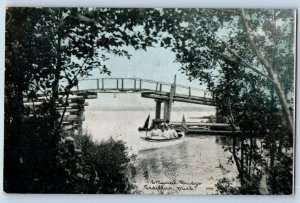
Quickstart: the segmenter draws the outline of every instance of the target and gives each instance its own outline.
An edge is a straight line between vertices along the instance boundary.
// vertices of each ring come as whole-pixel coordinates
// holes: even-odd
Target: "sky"
[[[139,78],[153,80],[162,82],[173,83],[175,74],[176,76],[176,84],[184,85],[203,89],[204,90],[206,89],[205,85],[200,85],[199,81],[197,80],[190,82],[187,76],[180,71],[181,64],[176,62],[175,61],[175,54],[169,49],[158,47],[151,47],[146,50],[148,51],[140,50],[135,51],[133,48],[126,48],[132,56],[130,60],[125,57],[110,55],[110,59],[106,62],[107,68],[111,71],[111,75],[100,75],[98,69],[93,69],[91,78],[115,78],[119,77],[128,78]],[[141,109],[147,109],[156,107],[153,99],[141,98],[140,93],[129,93],[123,94],[98,94],[98,99],[88,100],[89,108],[115,108],[117,109],[121,107],[130,109],[134,108]],[[214,107],[202,105],[182,103],[183,102],[175,102],[172,107],[179,108],[192,108],[201,110],[206,109],[212,110]],[[89,85],[96,87],[96,82],[91,82]],[[195,94],[201,94],[200,91]],[[87,85],[89,82],[86,82]],[[84,85],[83,83],[79,83]]]
[[[177,75],[176,82],[178,84],[200,88],[204,90],[206,89],[206,84],[200,85],[198,79],[190,82],[185,74],[180,71],[181,64],[176,62],[175,61],[175,53],[168,49],[157,46],[148,48],[147,51],[141,50],[135,50],[131,47],[127,47],[124,49],[132,55],[131,59],[110,54],[104,54],[110,58],[106,63],[108,70],[111,71],[111,75],[100,75],[99,70],[97,69],[93,69],[91,78],[99,78],[103,77],[110,78],[139,78],[170,83],[174,82],[174,76]],[[101,94],[102,99],[101,102],[97,101],[91,101],[92,106],[99,107],[118,107],[123,106],[129,108],[137,107],[138,108],[146,107],[147,108],[155,103],[146,99],[141,99],[139,94],[118,96],[109,94]],[[221,39],[229,37],[230,30],[226,29],[219,29],[216,34]],[[96,88],[96,81],[90,83],[86,82],[81,82],[79,86],[91,86],[91,88]],[[173,106],[184,107],[190,107],[192,104],[178,103]],[[219,74],[217,70],[219,67],[214,67],[217,75]],[[134,29],[141,29],[139,26]],[[197,107],[200,105],[192,105]],[[202,106],[203,109],[206,106]],[[121,98],[123,99],[116,99]]]
[[[125,57],[110,55],[110,59],[106,63],[108,70],[112,71],[111,76],[104,76],[113,78],[118,77],[134,77],[139,78],[159,81],[173,83],[175,74],[177,77],[177,84],[185,85],[205,89],[205,86],[200,86],[198,81],[189,82],[187,76],[179,71],[181,64],[173,61],[175,61],[175,54],[169,49],[158,47],[151,47],[146,50],[148,51],[140,50],[135,51],[133,48],[126,48],[132,56],[130,60]],[[104,77],[99,74],[99,70],[94,69],[92,73],[92,78]]]

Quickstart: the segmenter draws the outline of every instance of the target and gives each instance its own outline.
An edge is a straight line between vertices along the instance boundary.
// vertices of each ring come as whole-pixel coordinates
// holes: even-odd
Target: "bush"
[[[12,138],[8,137],[5,143],[7,151],[5,151],[5,173],[4,188],[6,192],[23,193],[51,193],[55,191],[61,179],[58,169],[57,159],[58,155],[58,145],[60,138],[60,134],[56,134],[51,125],[48,117],[32,117],[24,119],[22,126],[18,126],[20,133]],[[12,149],[18,152],[16,153],[11,153]]]
[[[219,180],[218,180],[217,184],[215,184],[218,193],[224,195],[224,194],[227,195],[236,195],[240,194],[240,190],[239,187],[236,187],[232,186],[232,185],[231,181],[227,178],[223,178]]]
[[[130,182],[131,171],[133,166],[130,164],[131,158],[128,156],[126,147],[123,141],[116,141],[111,138],[107,141],[97,143],[92,140],[91,136],[85,135],[81,136],[72,134],[66,134],[60,131],[55,131],[50,124],[51,120],[46,117],[36,118],[25,119],[22,126],[21,136],[19,134],[18,144],[12,139],[6,139],[5,164],[5,173],[4,188],[6,192],[17,193],[114,193],[128,193],[132,190],[133,186]],[[12,149],[16,149],[19,153],[13,153]]]
[[[114,194],[125,193],[129,193],[134,187],[130,180],[132,175],[134,175],[134,168],[131,163],[131,157],[128,156],[127,149],[123,141],[117,141],[111,138],[107,141],[103,141],[99,143],[93,142],[90,136],[84,135],[86,136],[77,137],[76,139],[78,143],[81,147],[86,160],[92,164],[93,168],[98,176],[98,180],[94,188],[96,188],[95,193]]]

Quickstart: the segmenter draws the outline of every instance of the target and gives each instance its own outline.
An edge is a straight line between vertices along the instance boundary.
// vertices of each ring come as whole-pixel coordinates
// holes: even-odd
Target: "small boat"
[[[175,145],[180,143],[183,142],[185,135],[186,134],[182,131],[180,131],[179,133],[178,131],[178,136],[177,138],[169,139],[158,137],[150,137],[152,138],[146,137],[140,137],[141,139],[140,145],[140,149],[138,150],[142,151],[155,149],[167,147]]]
[[[150,114],[149,114],[145,122],[143,127],[139,127],[138,130],[141,131],[149,131],[150,129],[149,128]]]

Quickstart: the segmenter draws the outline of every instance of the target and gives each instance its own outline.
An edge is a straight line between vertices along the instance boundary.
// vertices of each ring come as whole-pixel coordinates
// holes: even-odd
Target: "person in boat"
[[[169,135],[169,131],[168,133],[166,125],[162,125],[161,127],[162,131],[161,133],[161,137],[166,139],[170,139]]]
[[[173,138],[172,134],[168,125],[163,125],[162,128],[163,129],[162,132],[162,137],[166,139],[172,139]]]
[[[154,127],[151,131],[150,133],[150,137],[155,137],[160,136],[160,135],[162,132],[158,127],[157,125],[154,125]]]
[[[169,125],[166,125],[166,131],[168,135],[168,139],[173,139],[173,134],[172,133]]]
[[[175,129],[174,130],[174,125],[170,125],[170,131],[173,138],[178,138],[178,135]]]

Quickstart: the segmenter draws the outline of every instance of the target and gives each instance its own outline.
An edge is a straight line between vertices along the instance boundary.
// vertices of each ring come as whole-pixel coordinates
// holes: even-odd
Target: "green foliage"
[[[236,165],[238,172],[238,178],[241,185],[234,187],[238,192],[238,194],[292,194],[293,188],[293,158],[292,154],[293,152],[288,139],[289,135],[283,134],[283,131],[278,130],[277,133],[271,135],[269,134],[263,137],[254,137],[254,134],[243,135],[239,138],[232,138],[233,140],[232,145],[224,147],[224,151],[230,152],[231,155],[228,158],[228,163]],[[234,194],[232,189],[230,180],[220,179],[217,185],[217,192],[221,194]]]
[[[288,132],[284,132],[279,126],[273,135],[268,135],[264,138],[264,142],[265,146],[264,147],[267,151],[266,156],[269,157],[269,166],[264,169],[268,175],[267,184],[272,194],[293,194],[293,183],[294,177],[293,173],[294,173],[293,153],[292,141],[291,137]]]
[[[241,130],[242,145],[225,148],[233,154],[228,161],[235,163],[238,169],[241,186],[238,190],[240,194],[258,194],[262,174],[265,173],[269,182],[268,186],[271,194],[289,193],[292,186],[292,162],[282,160],[290,160],[292,155],[284,150],[291,151],[293,140],[290,117],[290,109],[293,105],[293,99],[294,49],[295,43],[293,39],[295,34],[294,25],[295,13],[291,10],[246,9],[244,18],[240,9],[166,9],[163,13],[164,18],[162,30],[169,30],[172,40],[165,38],[161,46],[171,46],[176,55],[176,60],[182,64],[181,72],[189,76],[189,80],[198,79],[200,84],[204,83],[214,96],[217,112],[217,122],[226,122],[231,124],[234,130]],[[220,192],[233,194],[237,191],[225,184],[226,180],[221,180],[219,186]],[[254,136],[262,137],[264,142],[264,150],[260,151],[253,139]],[[280,184],[285,185],[281,180],[286,180],[289,185],[285,187],[276,187]],[[282,167],[289,168],[285,174],[279,171]],[[249,32],[252,38],[247,35],[246,23],[250,28]],[[271,172],[276,164],[278,172]],[[275,155],[279,152],[285,158]],[[266,162],[269,157],[273,163]],[[269,154],[270,149],[275,152]],[[256,47],[251,46],[253,41]],[[277,190],[272,189],[272,184]]]
[[[9,192],[59,192],[53,186],[52,181],[57,183],[64,192],[70,192],[89,191],[80,187],[72,188],[75,182],[85,182],[87,178],[76,170],[75,159],[85,166],[85,171],[92,171],[86,162],[69,150],[70,145],[61,148],[62,128],[61,126],[65,111],[60,115],[56,109],[59,103],[63,106],[68,105],[67,99],[71,89],[77,85],[79,78],[90,76],[90,70],[99,68],[99,74],[111,74],[105,64],[109,53],[121,56],[131,57],[124,47],[131,46],[137,49],[145,49],[155,41],[154,37],[152,15],[157,15],[159,11],[148,9],[117,9],[103,8],[99,9],[79,8],[8,8],[7,13],[6,31],[5,86],[5,165],[4,173],[5,179],[5,190]],[[39,96],[45,96],[44,104],[37,106],[33,103]],[[118,185],[113,186],[120,189],[115,192],[126,192],[129,186],[124,183],[122,187]],[[121,147],[121,143],[115,143],[116,152],[120,151],[119,156],[126,150]],[[39,152],[32,149],[38,149],[42,151],[40,160],[31,160]],[[25,97],[27,102],[33,102],[31,107],[24,107]],[[33,177],[29,177],[21,171],[33,172]],[[19,185],[25,179],[28,187]],[[65,165],[70,167],[69,172],[64,170]],[[127,159],[123,157],[123,162],[118,163],[124,165]],[[116,175],[123,181],[121,173]],[[48,169],[55,175],[44,175],[50,173]],[[59,100],[59,95],[66,96]],[[107,192],[113,192],[109,188]]]
[[[248,100],[247,104],[252,104],[251,99],[257,100],[252,106],[263,107],[269,98],[272,98],[272,105],[276,107],[281,106],[281,110],[287,122],[287,126],[291,130],[290,111],[287,109],[293,105],[293,78],[295,61],[293,60],[295,43],[293,39],[294,35],[294,11],[290,10],[281,10],[249,9],[245,11],[247,23],[250,27],[250,31],[259,53],[254,51],[249,38],[245,29],[245,19],[242,18],[240,9],[167,9],[163,11],[162,30],[169,30],[172,40],[169,40],[169,36],[162,40],[163,42],[166,40],[171,43],[163,43],[162,46],[171,46],[176,55],[176,60],[182,64],[182,72],[189,76],[190,80],[197,79],[202,84],[206,84],[208,89],[215,95],[219,109],[228,115],[228,105],[233,105],[236,107],[245,104],[245,100]],[[265,100],[260,105],[260,100]],[[266,67],[266,63],[271,64]],[[238,101],[230,101],[236,99]]]
[[[268,171],[270,175],[270,178],[269,178],[267,183],[271,189],[272,193],[272,194],[289,195],[293,194],[293,178],[294,180],[293,173],[293,161],[292,157],[288,156],[287,156],[283,154],[283,155],[278,161],[272,169],[273,170]]]
[[[255,138],[249,137],[251,138],[244,138],[244,136],[240,138],[232,137],[232,145],[224,147],[224,151],[227,151],[231,153],[231,156],[228,157],[228,164],[235,164],[237,168],[238,172],[238,177],[240,185],[235,187],[236,190],[238,190],[238,194],[260,194],[261,181],[263,174],[263,169],[267,167],[265,157],[262,150],[258,145],[258,140]],[[221,179],[216,186],[219,193],[223,193],[232,194],[230,190],[230,183],[229,179],[226,180],[229,183],[224,182],[225,180]]]
[[[231,181],[227,178],[223,178],[217,181],[219,182],[215,185],[219,194],[226,195],[239,195],[240,193],[240,192],[239,188],[232,186],[232,185]]]
[[[111,74],[105,64],[110,53],[130,58],[130,54],[126,50],[127,45],[137,49],[145,49],[155,43],[163,47],[170,47],[176,53],[176,60],[182,64],[182,73],[187,75],[190,80],[197,79],[201,85],[205,83],[215,97],[219,118],[229,116],[229,122],[234,126],[238,126],[242,133],[253,136],[257,135],[264,136],[266,155],[272,160],[267,167],[254,143],[243,143],[241,147],[232,147],[233,160],[239,169],[241,184],[240,193],[256,194],[262,170],[268,173],[268,183],[273,194],[290,194],[292,185],[292,156],[290,152],[293,142],[292,132],[287,129],[287,120],[282,122],[293,103],[294,45],[294,12],[290,10],[246,10],[245,15],[257,46],[262,55],[271,65],[271,71],[253,50],[245,29],[245,20],[238,9],[162,9],[56,8],[8,8],[7,13],[6,31],[5,86],[5,191],[24,192],[58,192],[58,188],[65,192],[78,192],[127,193],[132,187],[127,177],[130,163],[124,144],[110,139],[107,143],[94,144],[89,137],[80,138],[80,142],[63,141],[61,126],[64,114],[59,115],[56,109],[57,102],[68,104],[58,99],[60,95],[69,96],[71,89],[77,85],[79,78],[88,77],[92,69],[99,68],[99,74]],[[24,108],[23,101],[25,96],[29,102],[42,95],[46,97],[46,102],[38,107]],[[236,191],[227,184],[225,179],[219,186],[223,192],[235,193]],[[24,187],[17,181],[24,181],[28,186]],[[54,187],[52,182],[57,182],[60,187]],[[274,83],[274,74],[278,79],[278,83]],[[282,186],[284,181],[288,184],[287,188]],[[283,172],[282,167],[289,168]],[[283,105],[286,99],[288,106]],[[268,166],[274,170],[268,171]]]
[[[96,183],[94,186],[95,190],[94,193],[113,194],[119,194],[130,193],[134,189],[134,185],[131,183],[131,179],[134,178],[135,172],[134,174],[135,169],[132,164],[134,156],[129,157],[127,153],[127,148],[123,141],[117,141],[111,138],[107,141],[103,141],[99,143],[93,142],[89,136],[82,136],[76,138],[79,146],[81,145],[82,153],[87,161],[91,163],[92,167],[98,178]]]
[[[42,192],[52,192],[56,187],[56,183],[59,183],[57,167],[58,145],[59,137],[55,136],[54,130],[50,124],[50,119],[46,117],[35,118],[35,116],[27,119],[22,125],[22,129],[18,132],[22,134],[17,140],[15,139],[8,138],[5,144],[9,146],[13,146],[17,147],[12,152],[11,148],[6,148],[6,163],[5,167],[6,171],[5,175],[7,175],[4,184],[5,191],[10,192],[19,192],[23,193],[30,192],[37,193]],[[19,159],[15,160],[17,156]],[[18,157],[19,154],[22,154]]]
[[[135,188],[128,177],[133,178],[135,169],[131,162],[134,157],[129,157],[127,153],[127,148],[122,141],[116,141],[112,139],[99,143],[95,143],[90,136],[85,135],[75,137],[75,139],[69,135],[63,135],[59,141],[55,140],[54,131],[49,125],[49,121],[45,118],[36,119],[32,118],[23,124],[25,133],[21,140],[22,146],[19,146],[19,150],[23,153],[17,165],[9,166],[9,172],[13,179],[5,182],[5,191],[10,192],[33,193],[84,193],[88,194],[103,193],[115,194],[118,193],[129,193]]]
[[[106,67],[105,62],[108,58],[109,53],[130,58],[130,54],[125,49],[126,46],[131,46],[137,49],[145,49],[152,44],[154,35],[150,30],[155,26],[151,22],[151,15],[157,15],[158,11],[147,9],[111,9],[107,8],[99,9],[77,8],[11,8],[7,10],[8,17],[6,37],[7,46],[6,53],[6,59],[7,75],[12,77],[8,77],[7,81],[13,80],[17,77],[22,83],[22,89],[29,99],[34,98],[39,94],[51,97],[57,97],[57,93],[64,94],[69,94],[70,89],[77,85],[78,78],[87,77],[92,69],[99,68],[99,74],[110,74],[110,72]],[[11,74],[8,72],[16,67],[19,69]],[[133,31],[139,26],[144,26],[138,31]]]

